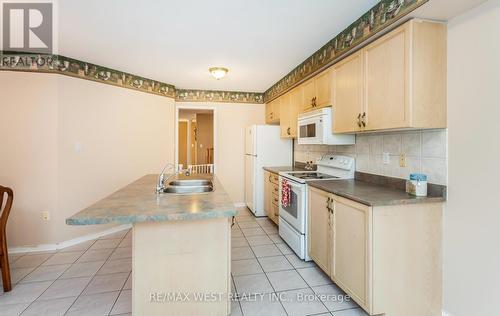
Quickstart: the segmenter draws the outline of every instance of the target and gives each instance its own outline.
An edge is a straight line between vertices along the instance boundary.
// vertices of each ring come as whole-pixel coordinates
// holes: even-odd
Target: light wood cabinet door
[[[327,69],[316,76],[315,78],[316,84],[315,82],[316,94],[315,92],[316,100],[316,107],[319,108],[329,106],[332,104],[331,92],[332,88],[332,69]]]
[[[291,136],[290,126],[291,114],[292,116],[291,107],[292,107],[291,102],[290,93],[287,93],[281,97],[280,108],[280,132],[281,130],[280,136],[283,138],[290,138]]]
[[[358,123],[358,116],[362,115],[363,109],[363,94],[364,84],[363,61],[361,52],[357,52],[333,66],[333,103],[332,128],[334,133],[346,133],[359,131],[362,127]]]
[[[272,188],[271,177],[271,173],[267,171],[264,171],[264,210],[266,215],[270,218],[272,218],[272,209],[271,205],[272,193],[271,186]]]
[[[281,98],[278,98],[266,104],[266,123],[268,124],[272,124],[279,123],[280,119],[280,108]]]
[[[300,106],[302,98],[303,90],[301,86],[294,88],[290,93],[290,107],[289,112],[290,110],[289,121],[290,135],[292,138],[296,138],[297,136],[298,121],[298,117],[300,110]]]
[[[331,233],[330,218],[331,214],[329,208],[330,208],[331,194],[321,190],[310,187],[309,191],[308,206],[308,243],[309,255],[314,261],[326,274],[330,275],[331,271],[330,272],[331,242]]]
[[[312,99],[315,97],[316,91],[315,84],[315,80],[316,79],[312,78],[303,84],[302,85],[302,97],[301,112],[306,112],[312,109],[314,100]]]
[[[367,309],[369,305],[370,255],[371,230],[370,221],[371,213],[369,207],[340,197],[334,196],[334,203],[332,223],[332,239],[333,249],[331,259],[331,276],[334,281],[350,295],[362,306]]]
[[[366,78],[365,83],[365,110],[367,115],[366,122],[366,130],[388,129],[410,127],[410,121],[409,96],[410,44],[411,37],[410,30],[410,24],[406,24],[371,44],[363,50],[365,73]]]
[[[267,103],[266,102],[265,109],[265,120],[267,124],[270,124],[272,120],[272,108],[273,104],[272,101]]]

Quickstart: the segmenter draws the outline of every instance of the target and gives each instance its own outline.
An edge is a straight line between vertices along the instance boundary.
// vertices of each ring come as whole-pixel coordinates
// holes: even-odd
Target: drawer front
[[[272,187],[272,193],[278,195],[279,195],[279,186],[278,184],[274,184],[273,182]]]
[[[271,201],[273,206],[279,207],[279,197],[278,195],[273,193],[272,198],[272,200]]]
[[[277,174],[271,173],[271,179],[270,179],[272,183],[278,185],[279,180],[279,176]]]

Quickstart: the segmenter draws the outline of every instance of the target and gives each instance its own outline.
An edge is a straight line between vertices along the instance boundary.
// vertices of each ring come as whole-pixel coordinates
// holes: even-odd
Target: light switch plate
[[[42,214],[42,218],[45,222],[46,221],[50,220],[50,213],[47,211],[43,211],[41,212]]]
[[[383,164],[389,164],[390,162],[390,154],[386,152],[384,152],[383,155]]]

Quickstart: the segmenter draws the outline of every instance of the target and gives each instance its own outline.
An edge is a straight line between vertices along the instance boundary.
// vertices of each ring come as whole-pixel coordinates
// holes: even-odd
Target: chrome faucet
[[[165,175],[164,175],[167,168],[170,168],[175,169],[175,165],[171,163],[167,163],[162,170],[158,178],[158,180],[156,188],[156,192],[157,194],[162,192],[165,187],[164,185],[165,181]],[[173,174],[174,173],[170,174],[173,175]]]

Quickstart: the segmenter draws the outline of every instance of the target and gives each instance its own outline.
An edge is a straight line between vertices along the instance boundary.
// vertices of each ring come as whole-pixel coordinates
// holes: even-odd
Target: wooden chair
[[[6,236],[6,226],[8,217],[12,206],[13,198],[13,191],[9,188],[0,186],[0,266],[2,273],[3,288],[5,293],[11,291],[11,283],[9,261],[7,245]],[[5,206],[2,211],[3,200],[5,195],[7,195]]]

